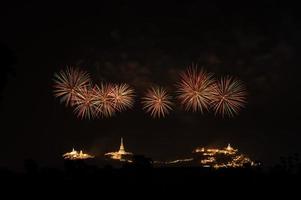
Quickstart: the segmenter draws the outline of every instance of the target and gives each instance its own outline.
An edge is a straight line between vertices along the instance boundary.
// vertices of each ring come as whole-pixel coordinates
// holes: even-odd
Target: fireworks
[[[178,89],[178,98],[186,110],[192,110],[193,112],[200,111],[203,113],[204,110],[208,110],[210,102],[211,94],[211,86],[214,82],[213,75],[203,70],[198,70],[197,67],[191,67],[187,69],[187,71],[180,74],[180,80],[178,84],[177,83]]]
[[[244,86],[240,81],[228,76],[222,78],[215,83],[212,88],[212,95],[211,106],[215,113],[216,114],[220,114],[223,116],[227,115],[229,116],[233,116],[239,112],[246,102],[246,91]]]
[[[93,86],[88,73],[77,68],[69,68],[54,75],[54,95],[60,98],[61,102],[65,102],[66,106],[72,106],[76,115],[80,118],[110,117],[117,112],[121,112],[132,107],[134,102],[135,94],[134,89],[125,83],[118,84],[104,83]],[[228,76],[222,78],[218,80],[213,79],[213,74],[204,71],[203,69],[199,70],[195,65],[180,74],[180,79],[177,83],[176,97],[187,111],[200,112],[202,113],[207,110],[213,110],[216,115],[219,114],[223,116],[232,116],[237,115],[246,102],[246,91],[244,85],[238,80]],[[146,96],[142,98],[143,109],[154,118],[166,117],[172,109],[171,97],[163,87],[152,87],[146,91]]]
[[[148,113],[154,118],[159,117],[157,118],[164,117],[168,114],[170,110],[172,110],[171,106],[172,104],[170,100],[171,99],[164,88],[158,87],[153,87],[147,91],[146,96],[142,99],[143,107],[146,111]]]
[[[134,91],[129,85],[125,84],[117,84],[113,86],[109,95],[111,98],[115,109],[119,111],[122,111],[128,108],[132,107],[134,99]]]
[[[96,116],[96,112],[95,97],[93,94],[93,92],[90,87],[82,87],[80,88],[79,88],[75,96],[74,97],[74,112],[78,114],[76,115],[80,118],[89,118],[87,119],[93,118]]]
[[[95,85],[93,88],[91,85],[92,84],[88,73],[80,70],[76,68],[68,68],[64,71],[62,70],[54,75],[54,95],[61,98],[61,102],[65,102],[67,107],[70,105],[74,107],[74,111],[79,118],[88,118],[88,119],[96,117],[109,117],[113,115],[117,111],[122,111],[132,106],[134,101],[134,90],[128,85],[124,83],[122,84],[109,84],[103,83],[99,86]]]
[[[96,107],[96,115],[100,116],[101,117],[108,117],[112,116],[115,112],[114,104],[112,100],[111,94],[113,86],[114,85],[110,84],[103,83],[99,86],[95,85],[93,89],[94,103],[94,104]]]
[[[61,71],[60,73],[53,75],[55,76],[54,81],[55,82],[54,87],[54,95],[61,98],[61,102],[65,102],[66,106],[71,105],[73,105],[74,96],[76,95],[78,89],[81,87],[87,86],[90,82],[90,77],[88,73],[77,68],[67,68],[66,71]]]

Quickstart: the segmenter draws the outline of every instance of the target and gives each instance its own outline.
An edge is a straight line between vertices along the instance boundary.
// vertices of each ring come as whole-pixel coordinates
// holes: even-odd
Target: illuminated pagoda
[[[82,160],[92,158],[94,158],[94,156],[84,153],[83,152],[81,149],[79,152],[75,150],[74,151],[74,147],[71,152],[66,152],[68,153],[63,154],[63,158],[66,160]]]
[[[131,152],[126,152],[124,146],[123,142],[123,138],[121,138],[121,141],[119,151],[115,152],[109,152],[104,155],[108,157],[111,159],[122,161],[132,162],[131,161],[131,159],[133,155]]]
[[[239,154],[237,149],[234,149],[229,143],[228,146],[224,148],[220,149],[216,148],[211,148],[199,147],[194,150],[192,156],[190,157],[180,159],[165,161],[155,161],[153,162],[159,166],[195,166],[197,166],[208,167],[217,169],[222,168],[237,168],[246,166],[250,166],[253,167],[258,165],[259,164],[252,161],[252,160],[245,155],[241,154]]]
[[[222,149],[212,148],[208,148],[200,147],[202,148],[197,148],[193,151],[194,155],[194,159],[197,163],[202,165],[203,167],[224,168],[236,168],[246,166],[246,165],[251,166],[256,166],[256,162],[255,164],[251,159],[246,156],[242,154],[238,154],[238,150],[233,148],[232,148],[230,144],[228,144],[228,146]]]

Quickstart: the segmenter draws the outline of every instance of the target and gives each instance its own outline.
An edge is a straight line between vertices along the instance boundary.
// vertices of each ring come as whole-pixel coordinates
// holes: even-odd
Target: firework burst
[[[99,86],[95,85],[93,89],[93,95],[94,101],[93,101],[96,108],[95,114],[98,116],[103,117],[108,117],[112,116],[115,112],[114,104],[112,100],[111,94],[113,86],[112,84],[107,84],[103,83]]]
[[[122,111],[128,108],[132,107],[134,100],[134,91],[129,85],[125,84],[117,84],[113,86],[109,95],[113,103],[115,109],[119,111]]]
[[[66,106],[71,105],[73,105],[73,101],[78,89],[82,87],[85,87],[90,84],[91,81],[88,73],[77,68],[73,68],[69,67],[64,71],[60,71],[60,73],[55,73],[54,78],[54,95],[61,98],[61,102],[65,102]]]
[[[245,87],[242,83],[242,82],[229,76],[222,78],[215,83],[212,87],[212,95],[211,106],[215,114],[221,114],[222,116],[229,115],[227,116],[232,116],[237,115],[239,111],[243,108],[246,102],[246,91]]]
[[[169,112],[171,110],[172,110],[171,106],[172,104],[170,100],[171,99],[170,97],[164,88],[160,87],[152,87],[152,88],[148,90],[144,98],[142,98],[143,110],[144,108],[148,114],[149,112],[151,116],[155,118],[165,117]]]
[[[76,95],[74,95],[74,111],[80,119],[81,118],[86,118],[91,119],[89,118],[94,118],[96,113],[95,96],[93,93],[93,91],[90,87],[86,86],[88,87],[80,87],[77,91]]]
[[[178,95],[177,97],[181,103],[187,111],[192,110],[193,112],[200,111],[203,113],[204,110],[208,110],[210,104],[211,92],[211,86],[214,82],[213,75],[214,74],[208,73],[202,69],[200,70],[199,71],[197,67],[189,67],[186,71],[181,73],[180,76],[180,80],[177,85],[178,89],[177,91]]]

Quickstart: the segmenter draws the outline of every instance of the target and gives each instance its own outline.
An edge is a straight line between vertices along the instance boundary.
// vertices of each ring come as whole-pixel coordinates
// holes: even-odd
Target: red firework
[[[132,107],[134,100],[134,91],[129,85],[125,84],[117,84],[113,86],[111,91],[109,95],[110,96],[113,103],[115,109],[119,111],[122,111],[128,108]]]
[[[85,87],[90,84],[91,81],[88,73],[77,68],[73,68],[69,67],[64,71],[64,70],[60,71],[60,73],[55,73],[54,78],[54,95],[61,98],[61,102],[65,102],[66,106],[71,105],[73,105],[73,101],[76,94],[79,88],[84,87]]]
[[[108,117],[112,116],[115,112],[114,104],[112,100],[111,94],[113,86],[112,84],[107,84],[103,83],[99,86],[95,85],[94,89],[93,87],[94,104],[96,107],[95,113],[97,116],[104,117]]]
[[[208,73],[202,69],[200,70],[195,66],[196,67],[191,66],[193,67],[189,67],[186,71],[181,73],[180,76],[180,80],[177,85],[178,89],[177,91],[178,95],[177,97],[184,106],[187,111],[191,110],[194,112],[199,111],[203,112],[204,110],[208,110],[210,104],[211,92],[211,87],[214,82],[213,75],[214,74]]]
[[[220,114],[223,116],[227,115],[229,116],[233,116],[238,114],[241,109],[245,106],[246,100],[246,95],[247,95],[245,87],[242,83],[242,82],[232,77],[228,76],[220,79],[212,86],[212,94],[211,107],[215,113],[216,114]]]
[[[91,119],[89,118],[94,118],[96,113],[95,96],[94,97],[93,90],[89,87],[80,87],[74,97],[74,111],[80,119],[81,118],[86,118]]]
[[[163,117],[164,117],[168,114],[170,110],[172,110],[171,106],[172,104],[170,100],[171,99],[170,97],[164,88],[160,87],[152,87],[152,88],[148,90],[144,98],[142,98],[142,104],[144,105],[143,108],[147,111],[145,112],[150,113],[151,116],[155,118],[158,117],[158,118]]]

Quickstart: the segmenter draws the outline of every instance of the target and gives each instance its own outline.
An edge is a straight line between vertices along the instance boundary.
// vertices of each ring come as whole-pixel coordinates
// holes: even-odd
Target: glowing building
[[[229,143],[228,146],[224,148],[220,149],[216,148],[211,148],[199,147],[195,149],[192,153],[192,156],[187,158],[167,161],[154,161],[154,164],[156,164],[160,166],[167,166],[165,165],[174,166],[196,166],[211,167],[216,169],[221,168],[235,168],[242,167],[247,165],[252,166],[257,166],[257,164],[251,160],[251,159],[246,156],[242,154],[238,154],[238,150],[233,148]]]
[[[68,153],[63,154],[63,158],[67,160],[82,160],[92,158],[94,158],[94,156],[84,153],[83,152],[81,149],[79,152],[73,149],[72,150],[71,152],[66,152]]]
[[[108,157],[111,159],[122,161],[132,162],[131,161],[131,159],[133,155],[131,152],[126,152],[124,146],[123,142],[123,138],[121,138],[121,141],[119,150],[116,152],[109,152],[104,155]]]
[[[200,147],[202,148],[197,148],[193,151],[194,157],[195,162],[205,167],[222,168],[233,168],[242,167],[246,165],[252,166],[256,166],[257,164],[252,161],[251,159],[246,156],[242,154],[238,154],[238,150],[233,148],[232,148],[230,144],[228,144],[228,146],[222,149],[212,148],[208,148]]]

